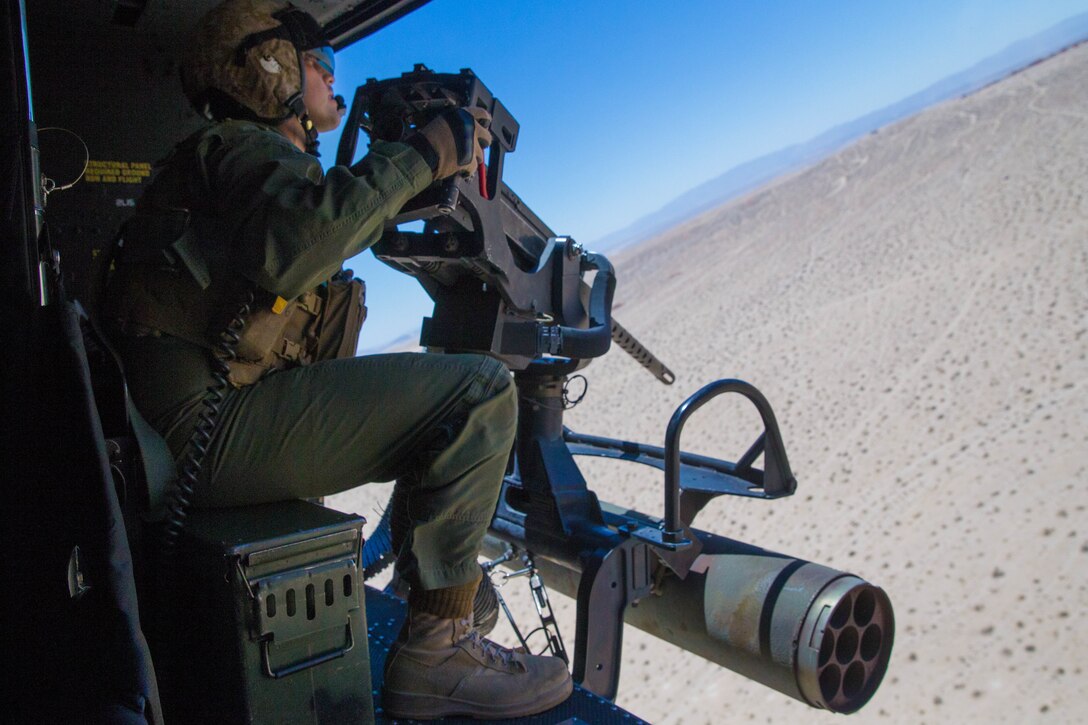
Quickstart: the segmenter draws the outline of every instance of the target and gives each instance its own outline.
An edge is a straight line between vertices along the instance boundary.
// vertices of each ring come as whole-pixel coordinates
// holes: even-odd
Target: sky
[[[910,2],[767,0],[580,0],[435,0],[337,55],[336,91],[348,99],[367,78],[393,78],[420,62],[441,73],[470,67],[521,124],[517,149],[505,159],[504,181],[557,233],[572,236],[592,249],[594,241],[654,211],[682,193],[746,161],[811,138],[832,127],[902,99],[1009,46],[1088,9],[1088,0],[917,0]],[[368,319],[362,333],[361,349],[374,352],[402,334],[416,331],[433,305],[414,279],[385,267],[367,252],[345,263],[367,282]],[[323,162],[334,163],[338,131],[322,137]]]

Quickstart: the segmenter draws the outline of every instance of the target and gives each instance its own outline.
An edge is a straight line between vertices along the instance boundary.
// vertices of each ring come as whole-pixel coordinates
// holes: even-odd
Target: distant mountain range
[[[971,93],[1070,47],[1088,39],[1088,12],[1069,19],[1039,34],[1014,43],[1001,52],[898,102],[831,129],[807,142],[793,145],[744,163],[688,191],[627,227],[602,237],[588,245],[597,250],[615,250],[647,239],[716,206],[752,190],[782,175],[815,163],[875,130],[911,116],[937,103]]]
[[[412,330],[401,335],[392,340],[378,344],[374,344],[367,339],[365,330],[356,351],[357,355],[414,351],[419,349],[420,327],[416,327]]]

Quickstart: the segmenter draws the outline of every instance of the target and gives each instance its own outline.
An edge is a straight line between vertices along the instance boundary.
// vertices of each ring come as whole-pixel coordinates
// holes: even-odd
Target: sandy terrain
[[[1078,47],[974,94],[875,133],[822,163],[691,221],[618,257],[617,317],[678,373],[678,384],[666,389],[619,351],[588,367],[589,396],[566,420],[575,430],[660,444],[672,409],[706,381],[735,376],[759,386],[775,407],[799,485],[797,496],[775,502],[717,499],[695,521],[698,527],[853,572],[887,589],[895,605],[899,631],[891,666],[881,691],[851,722],[1074,722],[1086,718],[1085,671],[1088,666],[1088,522],[1088,108],[1088,46]],[[832,721],[836,717],[807,707],[628,627],[619,704],[657,723]],[[757,432],[755,415],[737,403],[719,402],[700,410],[688,428],[686,448],[735,460]],[[660,477],[650,469],[590,460],[583,470],[602,499],[661,515]],[[332,498],[332,505],[369,514],[387,486]],[[570,645],[574,644],[570,600],[554,595]],[[529,600],[520,583],[509,597],[524,610]]]

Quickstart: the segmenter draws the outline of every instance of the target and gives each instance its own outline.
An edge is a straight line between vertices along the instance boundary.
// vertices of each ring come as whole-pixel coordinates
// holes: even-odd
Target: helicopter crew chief
[[[390,716],[423,719],[445,716],[516,717],[544,711],[565,700],[573,688],[563,660],[514,652],[485,641],[471,628],[472,601],[479,581],[478,550],[494,509],[515,433],[515,389],[506,367],[485,356],[405,354],[352,357],[364,312],[361,283],[341,271],[342,263],[379,239],[385,222],[437,179],[476,169],[490,140],[487,114],[477,108],[448,111],[403,143],[373,142],[367,156],[353,166],[323,170],[315,155],[317,133],[337,128],[341,114],[332,92],[334,54],[319,24],[307,13],[275,0],[229,0],[208,13],[198,27],[181,72],[187,97],[212,123],[180,143],[164,162],[127,225],[101,312],[114,328],[132,395],[141,413],[163,435],[179,463],[192,451],[193,433],[224,360],[230,375],[193,488],[198,506],[233,506],[332,494],[369,481],[394,480],[393,536],[398,572],[410,584],[409,616],[387,659],[382,705]],[[473,128],[472,153],[463,147]]]

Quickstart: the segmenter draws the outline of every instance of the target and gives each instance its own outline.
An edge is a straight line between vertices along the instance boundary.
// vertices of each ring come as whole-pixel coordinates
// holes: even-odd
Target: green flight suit
[[[503,365],[486,356],[409,354],[341,358],[274,372],[252,385],[228,391],[194,497],[199,506],[230,506],[333,494],[367,482],[398,480],[395,497],[407,523],[397,567],[414,586],[431,589],[469,583],[478,576],[477,551],[493,512],[515,431],[516,401],[512,378]],[[266,291],[290,300],[327,280],[340,269],[343,260],[363,251],[380,237],[384,223],[432,181],[432,171],[419,153],[405,144],[374,142],[368,155],[351,169],[339,166],[324,172],[316,158],[297,149],[277,130],[254,123],[227,121],[212,126],[180,145],[150,186],[140,205],[168,208],[179,195],[211,222],[228,249],[219,262]],[[194,343],[162,333],[120,336],[119,343],[133,400],[146,419],[163,435],[179,463],[213,377],[209,350]]]

